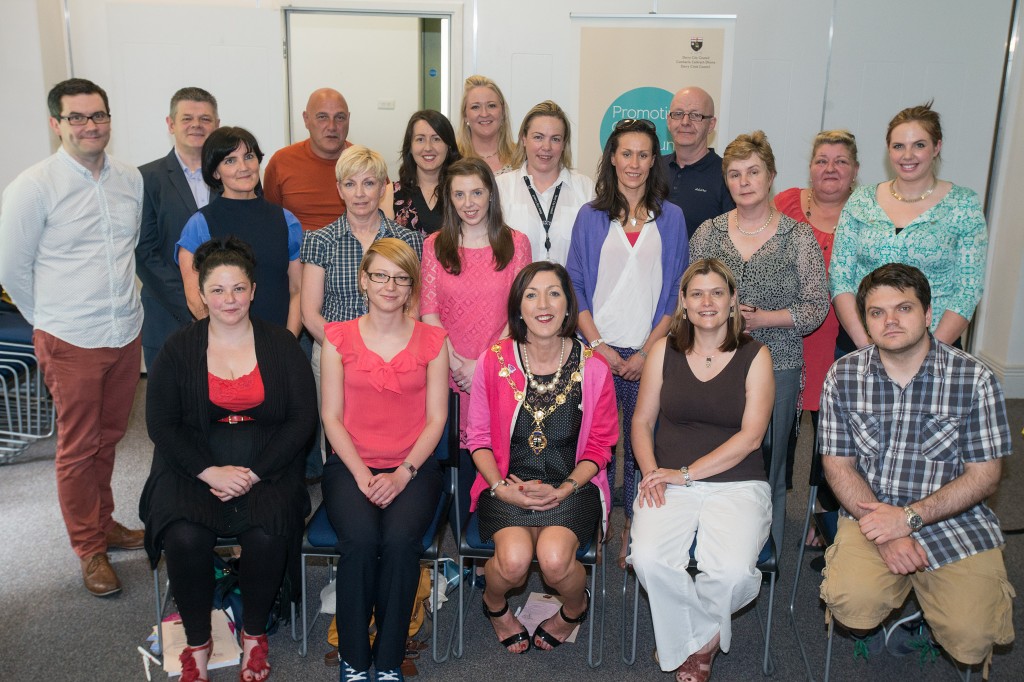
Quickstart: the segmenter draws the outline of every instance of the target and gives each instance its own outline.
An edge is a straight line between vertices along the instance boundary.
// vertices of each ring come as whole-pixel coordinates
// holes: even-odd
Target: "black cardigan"
[[[149,435],[155,446],[151,470],[140,500],[140,517],[145,523],[145,546],[153,567],[159,562],[163,533],[171,522],[183,519],[213,528],[220,517],[220,502],[196,476],[215,463],[208,446],[211,417],[218,408],[209,402],[207,351],[209,322],[208,318],[177,331],[168,339],[148,373],[146,418]],[[295,546],[300,545],[305,518],[311,509],[304,483],[305,456],[310,448],[318,414],[314,380],[310,366],[294,336],[285,329],[251,317],[257,359],[265,390],[264,403],[245,413],[254,417],[254,456],[251,468],[261,479],[248,493],[252,523],[275,535],[289,536]]]

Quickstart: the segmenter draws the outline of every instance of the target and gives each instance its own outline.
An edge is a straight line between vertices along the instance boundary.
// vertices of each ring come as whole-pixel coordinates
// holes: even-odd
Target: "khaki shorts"
[[[1015,593],[1007,578],[1001,549],[989,550],[939,567],[905,576],[891,573],[873,543],[863,536],[856,521],[840,517],[836,539],[826,552],[826,567],[819,594],[837,621],[847,628],[862,630],[874,629],[895,609],[900,607],[913,589],[935,640],[958,662],[975,665],[987,661],[994,644],[1007,644],[1013,641],[1012,602]]]

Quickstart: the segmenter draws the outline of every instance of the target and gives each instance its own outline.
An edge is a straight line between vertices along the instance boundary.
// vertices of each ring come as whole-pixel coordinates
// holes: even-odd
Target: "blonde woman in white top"
[[[564,111],[554,101],[546,100],[533,107],[523,119],[512,165],[516,170],[497,176],[497,182],[504,218],[510,226],[526,234],[531,242],[534,261],[548,260],[564,265],[567,259],[574,221],[580,208],[595,197],[593,180],[572,169],[570,122]]]

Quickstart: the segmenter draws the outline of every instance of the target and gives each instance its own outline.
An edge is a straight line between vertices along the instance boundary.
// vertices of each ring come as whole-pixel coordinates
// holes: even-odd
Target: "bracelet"
[[[641,348],[641,349],[637,350],[637,354],[640,355],[645,361],[648,357],[648,353]]]
[[[558,487],[560,487],[566,483],[569,483],[573,489],[571,494],[575,494],[579,492],[579,485],[577,481],[570,477],[563,481],[563,483]]]
[[[684,480],[684,485],[687,487],[692,487],[693,483],[688,470],[688,466],[683,466],[680,470],[683,476]]]
[[[503,485],[507,487],[509,484],[506,479],[500,479],[489,487],[489,495],[492,497],[496,497],[496,491],[498,487]]]

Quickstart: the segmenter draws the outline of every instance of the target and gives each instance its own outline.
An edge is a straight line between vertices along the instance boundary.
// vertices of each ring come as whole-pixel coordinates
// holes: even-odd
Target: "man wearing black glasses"
[[[707,92],[697,87],[687,87],[676,93],[671,103],[666,123],[674,144],[674,151],[662,156],[670,191],[667,199],[683,209],[688,236],[692,235],[703,222],[733,209],[735,205],[725,184],[722,169],[722,159],[713,148],[708,148],[708,138],[717,122],[714,112],[714,102]]]
[[[106,156],[105,149],[110,139],[111,119],[106,92],[90,81],[76,78],[59,83],[48,93],[49,125],[62,142],[58,152],[21,173],[4,191],[0,213],[0,279],[24,317],[34,326],[33,345],[56,408],[58,437],[55,464],[59,502],[72,547],[80,559],[85,588],[98,597],[120,592],[121,584],[107,557],[107,549],[142,549],[143,531],[131,531],[112,519],[114,504],[111,485],[115,448],[126,430],[140,371],[140,335],[143,313],[136,283],[134,248],[139,236],[144,186],[138,169]]]

